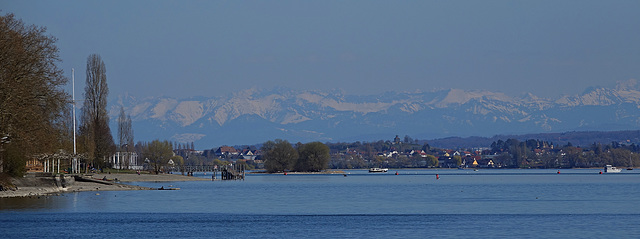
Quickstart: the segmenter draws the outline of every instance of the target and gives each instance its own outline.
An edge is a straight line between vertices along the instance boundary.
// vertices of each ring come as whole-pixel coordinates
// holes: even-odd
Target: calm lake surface
[[[152,187],[178,187],[182,190],[164,191],[126,191],[69,193],[58,196],[35,198],[0,199],[0,234],[9,238],[48,237],[98,237],[102,238],[133,237],[220,237],[245,238],[308,237],[319,238],[585,238],[640,238],[640,169],[613,174],[599,174],[599,169],[563,169],[559,175],[556,170],[455,170],[396,170],[375,174],[362,170],[346,171],[347,175],[247,175],[245,181],[143,182],[130,184]],[[211,174],[195,176],[210,178]]]

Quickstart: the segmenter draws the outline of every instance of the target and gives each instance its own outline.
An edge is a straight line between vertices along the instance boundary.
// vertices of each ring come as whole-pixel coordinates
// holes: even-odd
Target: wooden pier
[[[222,180],[244,180],[245,175],[244,168],[245,167],[239,166],[237,167],[226,167],[224,168],[220,171]],[[214,174],[213,178],[215,179],[216,175],[215,171]]]
[[[245,165],[231,164],[233,165],[221,166],[211,166],[207,165],[197,166],[174,166],[170,168],[173,171],[183,172],[182,173],[192,177],[194,172],[212,172],[212,180],[219,180],[217,179],[226,180],[244,180],[245,176]]]

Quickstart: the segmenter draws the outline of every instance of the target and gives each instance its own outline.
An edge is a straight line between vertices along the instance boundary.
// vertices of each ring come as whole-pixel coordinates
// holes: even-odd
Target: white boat
[[[386,168],[370,168],[369,171],[371,173],[384,173],[388,172],[388,169]]]
[[[612,166],[613,165],[606,165],[604,168],[604,172],[607,173],[617,173],[621,172],[622,169],[617,168]]]

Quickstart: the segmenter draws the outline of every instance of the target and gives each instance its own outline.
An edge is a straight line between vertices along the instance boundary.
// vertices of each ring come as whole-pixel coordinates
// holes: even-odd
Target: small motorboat
[[[370,168],[369,171],[369,173],[384,173],[388,172],[388,169],[386,168]]]
[[[607,173],[617,173],[621,172],[622,169],[614,167],[611,165],[606,165],[604,168],[604,172]]]

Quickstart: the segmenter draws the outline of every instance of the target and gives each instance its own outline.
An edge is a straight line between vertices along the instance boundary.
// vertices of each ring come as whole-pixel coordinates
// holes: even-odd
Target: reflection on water
[[[640,197],[640,187],[636,186],[640,176],[637,172],[625,172],[617,174],[600,174],[598,169],[585,169],[563,170],[558,175],[557,170],[396,170],[381,174],[372,174],[364,170],[346,171],[347,175],[268,175],[260,174],[248,175],[245,181],[135,182],[131,184],[150,187],[180,187],[175,191],[116,191],[68,193],[57,196],[46,196],[27,198],[0,198],[0,212],[22,211],[37,212],[116,212],[163,213],[210,213],[288,215],[358,215],[399,214],[403,215],[428,214],[554,214],[558,213],[575,214],[640,214],[640,207],[636,206],[636,198]]]
[[[571,215],[563,214],[541,215],[514,215],[510,214],[488,215],[463,214],[459,215],[440,214],[418,215],[250,215],[193,213],[189,214],[137,213],[29,213],[15,214],[8,217],[0,217],[0,232],[6,238],[44,237],[69,238],[136,238],[163,237],[172,238],[195,237],[269,238],[467,238],[639,238],[638,228],[628,227],[619,230],[620,222],[635,222],[639,217],[632,215]]]
[[[60,194],[60,196],[51,195],[49,196],[37,196],[17,198],[0,198],[0,210],[18,210],[39,211],[54,210],[68,208],[68,206],[63,205],[68,202],[68,194]]]
[[[636,205],[640,194],[640,173],[598,174],[599,170],[562,170],[560,174],[553,170],[400,170],[396,176],[394,170],[384,174],[370,174],[363,170],[347,171],[347,175],[248,175],[245,181],[143,182],[131,184],[150,187],[181,187],[175,191],[116,191],[69,193],[56,196],[29,198],[0,198],[0,234],[5,238],[33,238],[52,237],[61,238],[212,237],[257,238],[428,238],[640,238],[640,231],[633,223],[640,220],[640,208]]]

